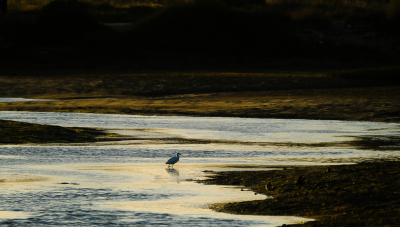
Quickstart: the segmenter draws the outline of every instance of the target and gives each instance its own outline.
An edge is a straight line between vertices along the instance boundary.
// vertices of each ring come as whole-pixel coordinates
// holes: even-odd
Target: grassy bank
[[[221,73],[215,72],[193,73],[113,74],[74,74],[51,72],[43,72],[38,75],[32,75],[26,72],[12,73],[0,76],[0,97],[48,98],[57,100],[0,103],[0,110],[90,112],[101,113],[138,114],[152,115],[157,114],[170,115],[211,116],[238,117],[283,118],[341,120],[353,120],[399,122],[400,101],[400,90],[396,80],[398,69],[394,68],[324,72],[281,72],[259,73]]]
[[[94,129],[71,127],[69,128],[65,127],[35,124],[4,120],[0,120],[0,145],[12,144],[33,144],[56,143],[82,143],[102,141],[113,140],[119,140],[118,135],[111,133],[107,133],[103,131]]]
[[[316,89],[355,88],[381,86],[395,86],[400,85],[398,78],[400,74],[400,67],[384,67],[380,68],[369,68],[349,70],[323,71],[270,71],[254,73],[242,72],[215,72],[211,71],[199,72],[181,72],[157,71],[146,73],[139,71],[132,73],[121,70],[114,72],[112,70],[107,73],[101,71],[81,70],[41,70],[37,71],[23,70],[4,70],[0,75],[0,81],[2,85],[0,89],[0,96],[9,97],[36,97],[58,98],[132,96],[147,96],[151,97],[173,95],[234,92],[247,92],[293,90]]]
[[[289,167],[282,170],[263,171],[225,172],[217,173],[202,183],[226,185],[242,185],[252,189],[253,191],[273,196],[273,199],[210,205],[210,208],[219,211],[237,214],[278,215],[294,215],[317,219],[317,221],[297,226],[396,226],[399,221],[400,213],[400,195],[397,189],[400,185],[400,170],[398,162],[388,161],[379,161],[371,163],[363,163],[352,165],[305,167]],[[272,189],[268,190],[264,187],[271,181]],[[301,175],[303,180],[299,181]]]

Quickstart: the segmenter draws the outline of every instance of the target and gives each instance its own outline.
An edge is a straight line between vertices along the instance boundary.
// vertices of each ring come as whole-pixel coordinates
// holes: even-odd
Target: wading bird
[[[179,155],[182,155],[179,153],[177,153],[176,156],[173,157],[168,160],[165,164],[168,164],[168,168],[171,168],[171,164],[173,169],[173,165],[179,161]]]

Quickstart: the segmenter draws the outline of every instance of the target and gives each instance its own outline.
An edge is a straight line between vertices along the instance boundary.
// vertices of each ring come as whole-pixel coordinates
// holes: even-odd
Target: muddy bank
[[[113,133],[109,133],[99,130],[87,128],[51,126],[49,125],[34,124],[14,121],[0,120],[0,145],[11,144],[25,144],[32,143],[36,144],[51,143],[80,143],[104,141],[109,141],[122,140],[123,138],[118,135]]]
[[[400,122],[400,86],[394,81],[377,78],[348,80],[315,76],[283,75],[181,75],[165,76],[143,75],[114,75],[102,76],[94,75],[44,76],[8,75],[0,77],[0,93],[2,97],[50,98],[59,100],[0,103],[0,110],[25,111],[52,111],[139,114],[248,117],[347,120],[354,120]],[[400,197],[398,190],[400,183],[398,162],[378,162],[344,166],[333,166],[329,172],[327,167],[294,167],[279,171],[229,172],[219,173],[203,183],[233,185],[244,185],[259,193],[271,194],[275,199],[213,205],[212,208],[218,211],[241,214],[276,215],[292,215],[309,217],[319,219],[314,223],[307,223],[306,226],[395,226],[399,223],[400,211]],[[54,141],[53,136],[59,134],[64,129],[46,128],[24,134],[10,127],[8,131],[3,130],[5,136],[15,132],[15,140],[8,139],[7,143],[17,144],[28,140],[26,136],[40,135],[42,143]],[[371,147],[371,141],[377,146],[393,146],[384,137],[376,142],[376,138],[360,138],[350,146]],[[74,137],[81,134],[71,131],[74,136],[60,137],[60,141],[69,142],[97,140],[98,133]],[[265,186],[269,181],[274,189],[266,191]],[[299,176],[303,176],[305,180],[296,184]],[[393,149],[398,150],[398,145]]]
[[[196,116],[273,118],[296,119],[347,120],[389,122],[400,122],[400,87],[393,79],[393,75],[389,75],[387,70],[368,70],[351,72],[340,76],[334,76],[326,74],[290,72],[272,73],[165,73],[145,74],[73,75],[6,75],[0,76],[0,97],[46,98],[58,100],[0,103],[0,110],[19,111],[80,112],[129,114],[142,115],[177,115]]]
[[[238,172],[219,172],[202,182],[208,184],[231,185],[243,185],[258,193],[274,196],[273,199],[260,200],[256,201],[237,202],[211,205],[210,208],[218,211],[238,214],[275,215],[294,215],[317,219],[317,221],[298,226],[397,226],[400,220],[400,194],[398,189],[400,185],[400,172],[399,161],[378,161],[376,162],[367,162],[354,165],[348,165],[305,167],[282,167],[283,170]],[[271,181],[271,187],[267,191],[266,186]]]

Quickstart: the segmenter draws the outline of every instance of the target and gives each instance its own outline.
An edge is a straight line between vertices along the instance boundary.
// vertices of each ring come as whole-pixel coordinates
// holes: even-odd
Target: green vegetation
[[[99,141],[99,137],[107,137],[102,140],[106,140],[110,137],[116,137],[116,134],[106,133],[99,130],[84,128],[68,128],[57,126],[53,126],[27,123],[12,121],[0,120],[0,144],[15,144],[38,143],[75,143],[94,142]]]

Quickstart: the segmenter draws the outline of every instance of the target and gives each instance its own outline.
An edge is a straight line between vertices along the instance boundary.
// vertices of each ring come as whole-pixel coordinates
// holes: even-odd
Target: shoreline
[[[44,101],[0,102],[0,111],[66,112],[153,115],[167,115],[219,117],[270,118],[291,119],[346,120],[386,122],[400,122],[400,84],[394,80],[399,72],[400,68],[383,68],[381,69],[365,69],[345,71],[311,72],[286,72],[288,71],[258,73],[228,72],[163,72],[135,74],[126,74],[110,73],[100,74],[96,72],[84,74],[62,74],[55,72],[54,76],[49,72],[42,75],[29,74],[13,75],[0,74],[0,97],[15,97],[37,99],[52,99]]]
[[[317,220],[296,226],[395,226],[400,219],[400,194],[396,190],[400,185],[400,168],[398,160],[394,161],[386,160],[378,160],[353,164],[305,166],[277,166],[281,170],[235,171],[216,172],[209,176],[209,179],[198,181],[200,183],[222,185],[241,185],[255,192],[264,194],[274,198],[264,200],[237,202],[210,205],[209,208],[216,211],[242,215],[279,215],[300,216]],[[42,125],[0,120],[2,127],[0,133],[3,140],[7,140],[8,136],[15,136],[14,144],[22,144],[18,139],[23,139],[22,143],[30,142],[51,143],[55,141],[70,144],[78,141],[79,143],[101,141],[111,141],[128,139],[99,130],[84,128],[74,128]],[[382,141],[377,141],[377,147],[370,141],[359,142],[354,141],[347,144],[353,146],[370,146],[370,150],[386,146],[380,142],[387,140],[383,137]],[[266,186],[270,181],[272,186],[268,191]],[[395,143],[399,144],[399,138],[394,137]],[[316,146],[305,144],[301,146]],[[299,181],[301,175],[303,180]],[[23,135],[29,135],[29,138]]]
[[[90,128],[68,127],[55,126],[29,123],[14,121],[0,119],[0,145],[22,145],[33,144],[37,145],[48,144],[75,144],[112,141],[119,141],[127,139],[127,135],[123,137],[117,134],[105,132],[101,130]]]
[[[151,97],[147,96],[84,97],[59,98],[52,95],[36,97],[28,96],[28,98],[50,98],[56,100],[40,101],[8,102],[0,103],[0,111],[62,112],[119,114],[142,115],[196,116],[207,117],[233,117],[256,118],[300,119],[321,120],[368,121],[375,122],[400,122],[400,106],[396,100],[400,100],[400,86],[391,86],[389,87],[379,87],[355,89],[351,88],[346,89],[302,90],[286,90],[259,92],[237,92],[197,94],[168,95]],[[349,94],[352,90],[355,94]]]
[[[372,162],[364,162],[352,165],[313,166],[303,167],[286,167],[281,170],[261,171],[229,171],[216,173],[200,183],[224,185],[241,185],[249,188],[256,193],[261,193],[273,197],[273,199],[215,204],[209,206],[209,208],[219,212],[224,212],[242,215],[292,215],[315,219],[317,220],[292,226],[396,226],[400,220],[400,194],[397,190],[400,185],[400,170],[398,161],[387,161],[379,160]],[[267,191],[266,186],[271,181],[271,189]],[[303,180],[298,181],[301,175]]]
[[[87,75],[79,76],[72,75],[54,76],[48,75],[40,76],[30,75],[18,76],[0,75],[1,97],[48,98],[57,100],[0,103],[0,111],[31,111],[123,114],[172,115],[215,117],[248,117],[265,118],[360,121],[400,123],[400,85],[391,82],[390,77],[381,80],[377,78],[329,78],[324,76],[291,74],[283,76],[276,74],[229,74],[217,73],[179,74],[165,75],[161,73],[156,75]],[[236,172],[220,172],[204,183],[235,185],[243,185],[259,193],[271,194],[275,199],[211,205],[211,208],[218,211],[242,214],[296,215],[318,219],[300,226],[396,226],[400,220],[400,194],[396,191],[400,186],[400,171],[399,162],[385,161],[360,163],[355,165],[332,166],[328,173],[326,166],[289,167],[285,170],[272,171]],[[385,146],[386,138],[360,140],[350,146]],[[265,186],[270,180],[276,189],[271,191],[266,191]],[[300,174],[306,179],[302,184],[295,184]],[[390,137],[398,144],[400,139],[394,135]],[[92,133],[88,138],[97,141]],[[45,141],[54,139],[44,136]],[[50,130],[65,130],[59,128]]]

